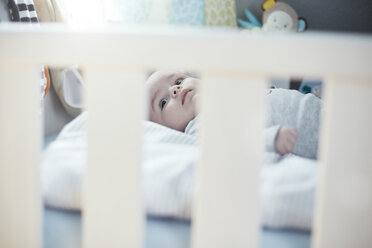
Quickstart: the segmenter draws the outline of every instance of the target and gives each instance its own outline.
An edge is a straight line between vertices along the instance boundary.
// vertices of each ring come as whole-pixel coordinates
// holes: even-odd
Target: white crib
[[[224,30],[165,29],[157,27],[116,27],[92,30],[82,30],[55,25],[36,27],[9,24],[0,26],[0,232],[0,247],[42,247],[42,204],[39,177],[39,163],[41,147],[41,126],[39,82],[39,64],[62,66],[78,63],[83,68],[88,87],[85,97],[89,112],[88,135],[88,164],[85,178],[83,224],[83,247],[142,247],[144,215],[141,199],[140,164],[140,152],[141,120],[144,115],[143,83],[146,71],[153,68],[186,69],[200,72],[204,82],[201,91],[202,125],[201,158],[196,174],[198,191],[196,200],[192,240],[192,248],[258,247],[259,221],[259,172],[263,149],[261,130],[264,126],[264,91],[267,79],[274,76],[321,76],[325,86],[320,152],[320,175],[311,247],[324,248],[372,247],[372,52],[372,35],[322,33],[250,35]],[[100,131],[102,126],[110,125],[105,133]],[[240,115],[243,108],[249,115]],[[110,164],[111,169],[106,168],[101,164]]]

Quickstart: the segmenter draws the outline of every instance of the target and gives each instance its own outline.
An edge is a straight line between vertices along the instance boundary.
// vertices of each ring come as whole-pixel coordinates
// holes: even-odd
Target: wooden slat
[[[234,247],[258,247],[259,235],[259,174],[263,151],[263,144],[264,110],[264,90],[266,85],[264,77],[233,73],[219,74],[209,72],[202,74],[203,83],[201,90],[201,114],[201,160],[197,167],[197,179],[196,190],[197,194],[195,214],[195,221],[193,227],[193,248],[211,247],[217,248]]]
[[[87,66],[85,71],[87,78],[88,91],[87,96],[87,104],[89,112],[88,119],[88,162],[86,170],[84,193],[83,222],[83,247],[89,248],[108,247],[114,248],[125,247],[142,248],[143,224],[143,216],[141,183],[140,150],[141,120],[143,116],[143,90],[144,75],[138,70],[128,69],[124,67],[94,66]]]
[[[322,135],[320,172],[321,178],[318,191],[313,241],[313,247],[318,248],[336,247],[340,248],[359,247],[372,247],[372,156],[371,150],[372,146],[372,78],[330,77],[325,79],[326,85]]]
[[[102,29],[73,29],[59,25],[45,25],[37,29],[27,28],[15,25],[0,25],[0,59],[13,62],[34,61],[51,64],[66,64],[75,63],[82,64],[94,62],[102,63],[129,64],[138,66],[174,68],[221,70],[249,70],[286,76],[295,74],[301,76],[322,76],[326,67],[328,73],[335,75],[349,75],[372,76],[372,71],[369,66],[372,59],[372,35],[321,33],[308,32],[301,34],[248,34],[243,35],[236,30],[232,31],[221,30],[148,27],[106,27]],[[28,46],[20,46],[17,41],[27,40]]]
[[[36,248],[42,247],[42,228],[41,213],[42,209],[39,176],[39,161],[41,146],[41,128],[40,121],[41,113],[40,90],[40,83],[39,79],[40,67],[34,65],[20,64],[7,65],[0,63],[0,183],[0,247],[8,247],[21,248],[25,247]]]

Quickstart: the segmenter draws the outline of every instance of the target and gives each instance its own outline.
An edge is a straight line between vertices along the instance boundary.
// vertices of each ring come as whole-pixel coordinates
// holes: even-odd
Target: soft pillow
[[[41,22],[68,22],[69,18],[65,5],[65,2],[62,0],[34,0],[35,8],[39,18],[40,23]]]
[[[234,0],[206,0],[204,1],[205,13],[205,25],[210,26],[227,26],[236,27],[237,25],[236,5]]]
[[[204,0],[170,0],[170,24],[179,25],[202,26],[204,25]]]

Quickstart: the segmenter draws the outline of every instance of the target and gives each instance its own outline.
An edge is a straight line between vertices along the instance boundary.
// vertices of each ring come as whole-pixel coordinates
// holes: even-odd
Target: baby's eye
[[[168,100],[169,99],[164,98],[166,99],[162,99],[159,104],[161,110],[163,110],[163,109],[165,106]]]
[[[177,79],[175,83],[175,85],[180,85],[184,79]]]

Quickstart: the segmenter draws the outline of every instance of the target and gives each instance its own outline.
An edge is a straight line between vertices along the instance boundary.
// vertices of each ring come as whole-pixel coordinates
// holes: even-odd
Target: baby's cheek
[[[164,119],[170,122],[173,121],[173,122],[179,118],[181,114],[182,114],[180,109],[175,106],[176,105],[169,104],[163,114],[163,119]]]

